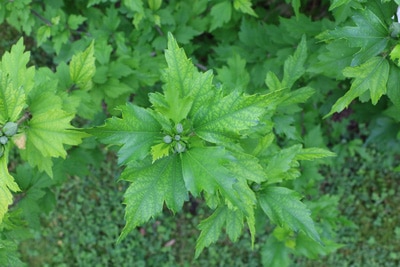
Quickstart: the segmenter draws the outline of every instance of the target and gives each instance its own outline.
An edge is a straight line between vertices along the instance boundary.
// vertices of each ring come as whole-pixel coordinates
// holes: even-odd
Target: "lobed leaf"
[[[360,96],[367,91],[370,90],[371,99],[374,106],[378,101],[382,95],[386,93],[387,89],[386,85],[388,80],[389,72],[390,67],[388,62],[385,58],[379,57],[373,57],[363,64],[359,66],[355,67],[349,67],[343,70],[343,74],[347,77],[351,77],[355,78],[351,85],[350,89],[345,95],[338,99],[336,103],[332,106],[331,110],[325,117],[329,116],[336,112],[339,112],[346,108],[354,99]]]
[[[162,140],[161,126],[148,110],[128,103],[126,106],[120,106],[119,109],[122,113],[122,118],[114,117],[107,120],[104,126],[88,130],[88,132],[96,135],[103,143],[122,146],[118,152],[119,163],[124,164],[133,161],[144,159],[150,152],[151,147],[155,144],[156,139]]]
[[[119,241],[123,239],[131,231],[137,226],[146,222],[151,218],[162,212],[164,202],[168,208],[174,212],[179,211],[182,207],[183,203],[188,200],[188,195],[183,178],[181,160],[176,154],[171,156],[160,159],[151,164],[150,160],[148,159],[140,163],[133,163],[128,165],[121,175],[120,179],[131,182],[131,183],[125,194],[124,203],[126,206],[126,212],[125,214],[126,224],[120,237]]]

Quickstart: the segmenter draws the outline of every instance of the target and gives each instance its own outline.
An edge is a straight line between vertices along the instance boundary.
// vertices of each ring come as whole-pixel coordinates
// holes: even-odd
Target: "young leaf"
[[[79,88],[83,90],[87,90],[91,89],[92,85],[92,79],[96,71],[95,67],[94,48],[94,41],[92,41],[88,48],[84,51],[77,54],[73,56],[70,65],[70,75],[71,79]]]
[[[190,110],[192,102],[188,97],[190,94],[194,78],[198,74],[191,62],[186,56],[182,48],[179,47],[171,33],[169,33],[168,40],[168,48],[165,52],[165,56],[168,66],[168,67],[164,72],[164,80],[166,84],[164,86],[164,94],[166,102],[168,106],[168,114],[175,123],[181,122],[180,121],[185,118]],[[182,102],[186,103],[182,106]],[[181,100],[185,99],[185,101]]]
[[[125,213],[126,225],[118,241],[123,239],[131,231],[137,226],[144,223],[161,212],[164,204],[175,213],[180,210],[184,202],[188,200],[188,196],[183,177],[180,157],[175,154],[171,156],[160,159],[151,164],[150,158],[140,163],[133,163],[128,165],[121,175],[120,179],[132,182],[125,194],[126,214]]]
[[[388,80],[389,70],[390,69],[388,61],[384,58],[380,57],[373,57],[363,64],[359,66],[355,67],[349,67],[344,69],[343,73],[346,77],[350,77],[355,78],[351,86],[350,90],[333,105],[331,111],[325,117],[329,116],[336,112],[339,112],[346,108],[354,99],[360,96],[367,91],[370,90],[371,99],[374,106],[378,101],[381,96],[386,93],[387,89],[386,85]]]
[[[150,152],[151,147],[155,144],[156,139],[162,140],[161,126],[156,119],[152,116],[148,110],[131,104],[126,104],[128,105],[119,107],[119,109],[122,113],[122,119],[114,117],[107,120],[105,126],[88,130],[88,132],[96,135],[103,143],[107,144],[120,145],[121,147],[118,153],[119,163],[122,164],[132,161],[141,160],[145,158]]]
[[[301,230],[314,240],[321,243],[319,235],[310,216],[310,212],[307,208],[306,205],[301,202],[298,193],[287,188],[274,186],[269,186],[259,193],[259,203],[263,211],[267,214],[271,221],[281,226],[286,226],[295,231]]]

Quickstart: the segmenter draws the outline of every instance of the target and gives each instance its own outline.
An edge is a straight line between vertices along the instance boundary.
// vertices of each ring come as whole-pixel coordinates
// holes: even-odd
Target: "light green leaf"
[[[120,242],[131,231],[137,226],[146,222],[151,218],[161,213],[165,202],[168,208],[174,212],[179,211],[182,207],[183,203],[188,200],[188,194],[183,179],[180,159],[176,154],[171,156],[160,159],[151,164],[149,157],[144,162],[129,164],[121,175],[120,179],[132,182],[125,194],[126,214],[125,213],[126,225],[119,239]]]
[[[18,186],[15,182],[13,177],[9,174],[8,169],[8,159],[9,149],[7,145],[5,148],[4,154],[0,157],[0,223],[2,222],[4,215],[7,211],[8,210],[8,206],[13,203],[13,197],[11,191],[16,192],[20,191],[19,187]]]
[[[307,47],[306,38],[304,34],[294,54],[287,59],[284,64],[284,75],[282,81],[282,86],[285,88],[291,88],[296,80],[300,78],[305,72],[305,70],[304,66],[307,56]]]
[[[91,89],[92,85],[92,79],[94,75],[96,70],[95,66],[94,49],[94,41],[92,41],[88,48],[84,51],[77,54],[73,56],[70,65],[70,75],[71,79],[80,89],[87,90]]]
[[[231,18],[232,10],[232,5],[229,1],[226,1],[216,4],[212,7],[210,12],[211,20],[210,32],[217,28],[221,27],[223,24],[229,22]]]
[[[188,97],[193,86],[193,82],[199,74],[195,69],[190,60],[186,56],[182,48],[179,47],[173,36],[169,32],[168,41],[168,48],[165,52],[165,57],[169,68],[165,70],[163,75],[165,83],[164,88],[165,104],[163,110],[159,110],[163,113],[167,112],[167,114],[176,124],[185,118],[190,110],[192,103],[191,99]]]
[[[119,109],[122,113],[122,118],[118,118],[114,117],[107,120],[104,126],[97,128],[88,130],[88,132],[93,134],[99,138],[104,143],[122,146],[118,153],[119,163],[122,164],[130,161],[143,160],[150,152],[151,147],[154,145],[156,140],[162,140],[161,126],[156,119],[152,116],[148,110],[128,103],[126,106],[120,106]]]
[[[34,83],[34,74],[35,72],[33,67],[27,68],[25,67],[29,60],[29,52],[24,53],[23,39],[22,38],[11,48],[11,52],[7,52],[3,55],[0,67],[0,124],[4,124],[8,121],[17,121],[21,112],[25,107],[26,93],[30,91]]]
[[[162,0],[148,0],[148,4],[151,10],[152,9],[154,11],[158,10],[161,6],[162,4]]]
[[[151,153],[153,161],[152,163],[153,163],[157,160],[161,158],[165,157],[169,155],[170,147],[170,145],[165,143],[160,143],[151,147]]]
[[[283,89],[283,85],[282,84],[279,80],[275,73],[268,71],[265,81],[265,83],[271,92],[272,91],[277,91]]]
[[[269,186],[259,192],[259,203],[263,211],[267,214],[271,221],[281,226],[286,226],[295,231],[301,230],[314,240],[321,243],[319,235],[310,216],[310,212],[307,208],[305,204],[301,202],[298,193],[287,188],[273,186]]]
[[[311,160],[321,158],[330,157],[334,157],[337,155],[336,154],[327,150],[320,148],[304,148],[297,153],[295,159],[298,160]]]
[[[233,3],[233,5],[235,9],[247,14],[251,15],[252,16],[257,17],[257,15],[254,11],[251,6],[251,0],[234,0]]]
[[[325,117],[329,116],[336,112],[339,112],[346,108],[354,99],[360,96],[367,91],[370,90],[371,99],[374,106],[378,101],[382,95],[386,93],[387,89],[386,85],[388,80],[389,70],[390,69],[388,61],[384,58],[380,57],[373,57],[363,64],[359,66],[355,67],[349,67],[344,69],[343,73],[346,77],[350,77],[355,78],[351,85],[350,90],[333,105],[331,111]]]

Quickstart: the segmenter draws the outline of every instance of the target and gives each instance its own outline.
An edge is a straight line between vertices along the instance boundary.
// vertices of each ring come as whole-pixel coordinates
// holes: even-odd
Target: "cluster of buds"
[[[181,135],[183,132],[183,125],[180,123],[178,123],[175,127],[175,133],[171,136],[172,135],[168,135],[164,136],[163,141],[167,144],[171,144],[173,145],[173,149],[175,153],[181,153],[185,151],[186,149],[186,143],[182,140],[182,136]]]
[[[0,135],[0,157],[3,156],[4,152],[4,146],[8,143],[10,138],[16,134],[18,130],[18,124],[14,122],[8,122],[1,128]]]

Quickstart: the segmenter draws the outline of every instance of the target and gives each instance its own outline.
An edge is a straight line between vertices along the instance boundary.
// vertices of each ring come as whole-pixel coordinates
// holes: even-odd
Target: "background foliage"
[[[0,266],[160,266],[274,266],[398,266],[400,262],[398,209],[400,90],[400,27],[396,0],[294,1],[222,0],[167,1],[155,0],[98,0],[16,1],[0,0],[1,63],[0,126],[10,142],[0,145],[6,153],[1,157],[1,184]],[[190,153],[207,168],[243,177],[241,193],[248,192],[246,202],[256,201],[244,206],[235,200],[226,184],[211,185],[199,182],[187,189],[177,205],[165,191],[166,207],[160,201],[153,212],[134,219],[137,200],[128,194],[141,188],[133,183],[137,171],[169,162],[187,167],[196,165],[184,157]],[[124,136],[120,130],[132,131],[149,129],[149,123],[132,127],[143,121],[145,113],[155,115],[165,134],[180,134],[175,125],[186,119],[182,129],[192,129],[200,137],[194,140],[189,132],[184,144],[198,150],[187,150],[162,144],[162,134],[157,147],[132,151],[131,133]],[[238,224],[225,224],[226,216],[236,216],[235,205],[247,213]],[[18,132],[8,137],[4,126],[8,122],[18,122]],[[220,116],[232,118],[209,126],[199,126]],[[240,111],[238,118],[224,103],[235,98],[233,107]],[[195,81],[203,81],[200,95],[189,93],[197,88]],[[208,110],[200,109],[211,100],[215,101]],[[90,137],[78,128],[85,129],[99,138]],[[326,149],[336,152],[336,157],[319,159],[331,155]],[[121,231],[126,238],[117,244]],[[226,234],[219,235],[218,223]],[[241,231],[245,216],[248,225]],[[253,170],[243,175],[243,167]],[[125,220],[123,200],[127,205]]]

